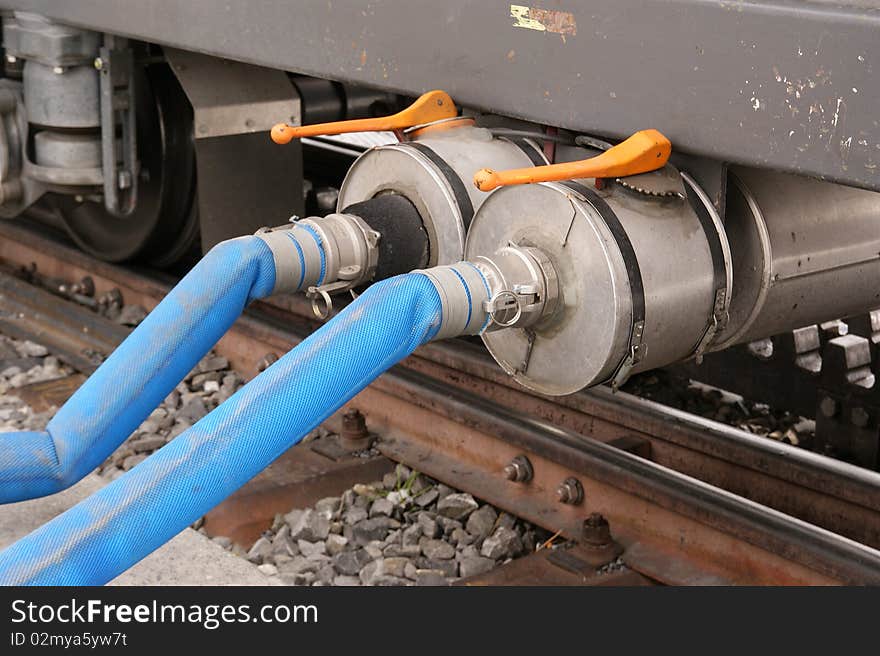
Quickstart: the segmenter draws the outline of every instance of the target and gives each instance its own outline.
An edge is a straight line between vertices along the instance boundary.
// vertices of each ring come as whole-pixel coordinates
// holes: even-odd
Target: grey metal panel
[[[846,7],[827,2],[670,0],[662,3],[639,0],[542,0],[543,7],[570,13],[577,31],[564,34],[515,27],[508,0],[349,0],[333,2],[270,0],[231,3],[208,0],[0,0],[0,6],[37,11],[75,24],[279,68],[415,94],[433,88],[444,88],[459,102],[513,116],[584,131],[620,136],[650,126],[667,133],[677,148],[705,156],[801,172],[880,190],[880,13],[876,2],[861,0]]]
[[[165,54],[194,108],[194,130],[196,139],[269,131],[279,121],[298,125],[300,121],[300,100],[287,75],[274,69],[265,68],[167,47]]]

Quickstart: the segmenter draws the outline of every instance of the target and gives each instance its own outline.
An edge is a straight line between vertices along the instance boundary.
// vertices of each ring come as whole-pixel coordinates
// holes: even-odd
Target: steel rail
[[[880,476],[791,447],[761,440],[749,434],[625,395],[597,391],[560,400],[539,398],[499,382],[504,375],[469,344],[440,344],[429,347],[386,374],[355,399],[373,423],[387,430],[386,453],[545,526],[561,528],[575,538],[585,508],[555,503],[552,493],[564,470],[583,478],[590,497],[613,522],[616,537],[636,555],[647,542],[651,553],[665,553],[674,548],[673,536],[653,522],[646,526],[644,514],[665,516],[672,528],[685,522],[692,548],[708,571],[718,571],[718,581],[753,582],[880,582],[880,554],[870,547],[880,524]],[[91,275],[99,291],[116,285],[128,301],[151,307],[163,296],[171,282],[94,260],[25,226],[0,223],[0,258],[8,265],[37,264],[38,270],[52,277]],[[314,323],[265,304],[247,313],[217,347],[235,364],[252,373],[265,350],[286,350],[307,335]],[[523,490],[499,475],[508,457],[522,450],[541,463],[543,482]],[[626,435],[647,436],[655,463],[603,443],[592,436],[611,438]],[[482,453],[469,452],[460,442],[432,444],[431,440],[456,430],[470,435],[485,448]],[[733,548],[751,579],[721,565],[712,549]],[[750,490],[756,480],[771,500],[748,499],[715,486]],[[669,468],[663,460],[696,470],[699,479]],[[562,412],[577,416],[585,430],[572,430]],[[423,422],[419,440],[409,437],[419,419]],[[812,525],[818,516],[833,533]],[[687,458],[670,456],[676,449],[689,453]],[[827,510],[816,513],[816,499]],[[856,542],[834,534],[850,534]],[[445,434],[436,422],[446,422]]]

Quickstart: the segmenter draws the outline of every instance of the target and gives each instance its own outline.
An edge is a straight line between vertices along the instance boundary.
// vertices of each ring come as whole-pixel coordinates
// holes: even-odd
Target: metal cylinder
[[[290,77],[300,97],[302,114],[301,119],[303,125],[379,116],[393,113],[398,110],[398,101],[394,94],[374,89],[343,84],[329,80],[301,75],[294,75]]]
[[[726,228],[733,258],[734,286],[728,326],[722,333],[717,348],[770,336],[790,329],[856,314],[880,305],[880,197],[878,193],[793,175],[748,168],[736,168],[731,171],[727,194]]]
[[[613,183],[599,191],[587,180],[558,183],[543,183],[502,188],[487,198],[474,220],[467,239],[467,258],[472,259],[511,243],[539,249],[548,259],[557,276],[560,297],[553,315],[526,330],[501,330],[482,334],[488,349],[505,370],[526,387],[547,394],[560,395],[605,382],[620,383],[628,374],[660,366],[695,354],[707,340],[721,300],[723,306],[729,296],[731,280],[727,246],[717,217],[709,214],[711,204],[671,168],[654,174],[672,180],[672,193],[662,197]]]
[[[477,190],[471,182],[474,172],[485,166],[501,169],[519,168],[545,162],[540,151],[533,143],[525,141],[515,142],[494,138],[488,130],[467,125],[443,130],[421,130],[412,141],[373,148],[357,159],[350,169],[340,189],[338,211],[342,211],[350,205],[386,194],[404,195],[417,208],[429,238],[429,266],[451,264],[462,259],[467,231],[474,213],[489,194]]]
[[[70,128],[96,128],[100,126],[99,87],[98,72],[91,66],[76,66],[69,68],[50,67],[29,59],[25,64],[23,73],[24,99],[29,122],[47,127]]]
[[[60,168],[95,168],[101,166],[101,135],[93,134],[68,133],[45,130],[34,135],[35,163],[41,166]]]

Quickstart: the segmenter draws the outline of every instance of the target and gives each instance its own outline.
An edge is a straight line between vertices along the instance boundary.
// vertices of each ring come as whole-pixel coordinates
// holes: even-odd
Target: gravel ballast
[[[18,396],[17,390],[27,385],[59,379],[71,375],[74,370],[62,363],[43,346],[27,340],[18,340],[0,335],[0,431],[36,431],[43,430],[55,412],[54,407],[42,412],[36,412]]]
[[[547,532],[402,465],[398,466],[381,481],[355,485],[338,496],[321,499],[309,508],[292,510],[286,514],[276,516],[271,526],[243,556],[260,567],[263,573],[288,585],[379,586],[449,585],[459,579],[484,573],[512,559],[532,552],[550,536]],[[213,539],[232,551],[237,549],[225,537]]]

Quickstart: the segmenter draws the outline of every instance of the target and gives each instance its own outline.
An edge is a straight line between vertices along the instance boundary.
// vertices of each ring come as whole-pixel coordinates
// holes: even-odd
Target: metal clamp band
[[[626,232],[613,210],[603,198],[582,184],[571,181],[559,182],[576,193],[582,201],[592,206],[599,214],[605,222],[617,244],[625,265],[631,293],[632,323],[630,334],[630,345],[627,353],[607,380],[615,390],[627,379],[632,369],[645,357],[647,346],[643,341],[645,325],[645,298],[643,282],[637,256]]]
[[[720,218],[711,208],[711,201],[693,179],[687,173],[679,172],[684,181],[687,199],[700,222],[708,243],[713,267],[713,282],[715,290],[711,315],[708,319],[706,330],[692,352],[691,357],[695,357],[698,364],[702,362],[703,355],[707,348],[711,346],[716,336],[724,330],[729,320],[729,310],[731,299],[731,288],[729,256],[729,249],[725,249],[722,236],[723,228]]]
[[[442,266],[413,271],[429,278],[437,290],[441,303],[441,324],[434,338],[436,340],[458,336],[479,334],[487,323],[487,315],[484,306],[489,297],[489,286],[484,276],[478,268],[469,262],[460,262],[454,265]]]
[[[287,224],[273,228],[262,228],[254,234],[267,245],[272,253],[275,266],[275,283],[272,293],[289,293],[298,291],[303,283],[306,266],[304,254],[297,240],[290,233],[291,225]]]
[[[455,171],[433,150],[424,144],[417,142],[409,142],[404,145],[418,151],[434,164],[449,184],[457,203],[465,230],[469,227],[474,215],[474,207],[464,183]]]

